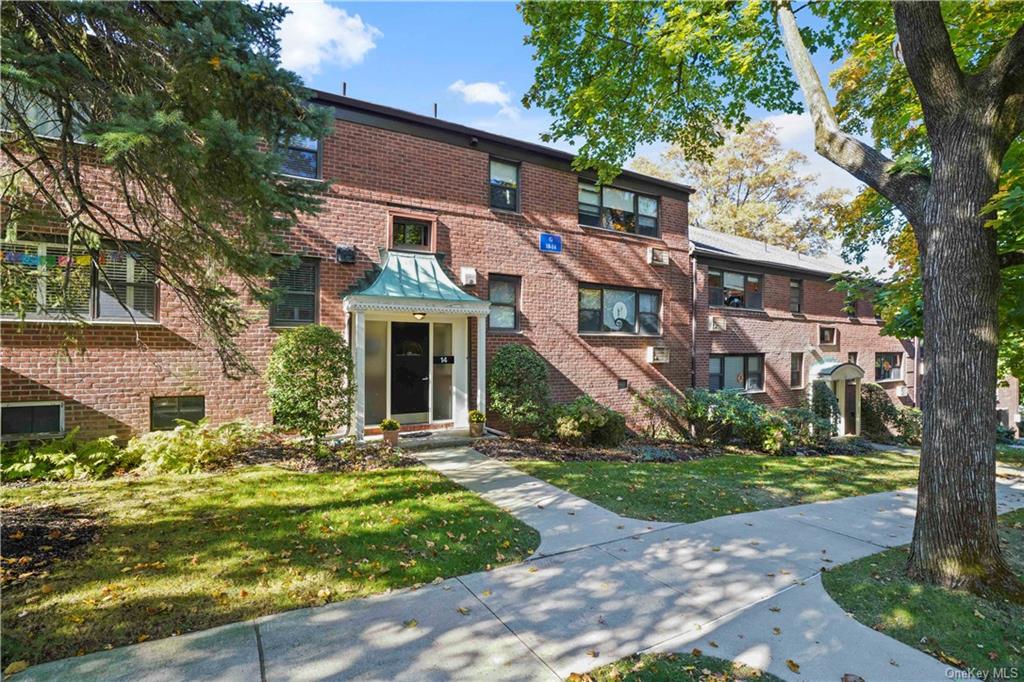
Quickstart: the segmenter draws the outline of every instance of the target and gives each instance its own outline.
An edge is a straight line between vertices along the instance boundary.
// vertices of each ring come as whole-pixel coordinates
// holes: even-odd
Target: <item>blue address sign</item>
[[[539,240],[539,248],[541,252],[561,253],[562,249],[562,241],[561,236],[548,233],[541,233]]]

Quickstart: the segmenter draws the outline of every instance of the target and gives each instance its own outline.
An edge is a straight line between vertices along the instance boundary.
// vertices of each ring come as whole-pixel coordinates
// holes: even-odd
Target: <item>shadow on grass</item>
[[[289,609],[346,599],[458,575],[525,558],[539,543],[537,532],[427,469],[411,468],[344,474],[299,474],[268,466],[208,475],[49,485],[10,492],[7,503],[73,502],[93,510],[106,521],[97,541],[81,559],[53,566],[49,573],[5,591],[3,659],[38,662],[209,627]]]

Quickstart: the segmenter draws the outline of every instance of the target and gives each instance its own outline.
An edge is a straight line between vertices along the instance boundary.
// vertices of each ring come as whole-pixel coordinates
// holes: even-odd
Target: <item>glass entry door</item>
[[[427,323],[391,322],[391,416],[402,424],[425,423],[429,421],[430,377],[430,325]]]

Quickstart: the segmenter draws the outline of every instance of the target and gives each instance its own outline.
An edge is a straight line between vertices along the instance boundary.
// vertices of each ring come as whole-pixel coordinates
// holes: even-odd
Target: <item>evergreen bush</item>
[[[508,344],[499,349],[489,364],[487,377],[490,409],[500,415],[506,423],[512,438],[535,432],[543,423],[550,404],[547,365],[541,356],[530,347],[519,344]]]

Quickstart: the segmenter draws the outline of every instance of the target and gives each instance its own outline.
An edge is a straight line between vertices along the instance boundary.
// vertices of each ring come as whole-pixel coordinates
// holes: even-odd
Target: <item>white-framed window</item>
[[[281,159],[280,172],[287,175],[311,179],[319,179],[321,172],[321,146],[320,141],[312,138],[297,136],[279,146],[278,152]]]
[[[286,272],[279,274],[274,287],[280,296],[271,307],[271,326],[298,326],[317,322],[319,281],[319,261],[312,259],[302,259],[297,267]]]
[[[652,336],[660,335],[661,293],[657,291],[592,285],[579,285],[579,309],[578,332],[583,333],[619,333]]]
[[[659,236],[659,217],[660,199],[656,197],[614,187],[600,187],[593,183],[581,180],[578,185],[578,220],[581,225],[602,228],[615,231],[654,237]]]
[[[520,164],[493,158],[489,161],[490,176],[489,180],[490,194],[490,206],[496,209],[515,212],[519,211],[519,186]]]
[[[519,329],[519,300],[521,284],[521,278],[517,276],[490,274],[488,285],[488,294],[491,305],[489,316],[489,329],[496,330],[514,331]]]
[[[708,272],[708,280],[709,302],[710,306],[719,306],[760,310],[763,309],[763,277],[759,274],[755,274],[723,270],[719,268],[711,268]]]
[[[836,327],[824,326],[819,326],[818,331],[818,345],[823,346],[830,346],[838,343],[838,330]]]
[[[17,318],[23,313],[27,319],[58,319],[70,316],[97,321],[156,321],[158,303],[154,259],[140,252],[103,245],[93,253],[83,246],[74,246],[70,251],[63,241],[40,237],[27,240],[5,240],[0,245],[5,278],[5,293],[0,299],[0,318]]]
[[[41,401],[31,402],[3,403],[0,407],[0,435],[4,439],[12,439],[55,436],[62,434],[65,430],[64,413],[64,403],[60,401]]]

